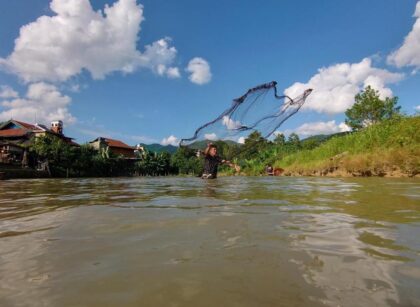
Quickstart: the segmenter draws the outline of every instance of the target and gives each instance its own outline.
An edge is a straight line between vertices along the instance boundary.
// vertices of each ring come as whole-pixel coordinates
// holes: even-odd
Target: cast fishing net
[[[242,143],[252,131],[257,131],[266,139],[273,135],[284,122],[299,111],[312,91],[312,89],[305,90],[300,96],[292,98],[284,95],[277,95],[277,82],[273,81],[250,89],[242,96],[233,100],[232,105],[215,119],[206,123],[198,128],[192,137],[180,140],[180,146],[194,148],[194,145],[200,143],[208,143],[218,141],[233,141],[237,143]]]

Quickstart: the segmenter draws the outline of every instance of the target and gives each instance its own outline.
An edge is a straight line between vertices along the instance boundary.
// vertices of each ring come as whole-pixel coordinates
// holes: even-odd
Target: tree
[[[179,147],[175,153],[171,156],[171,167],[177,170],[178,173],[183,174],[188,174],[195,173],[195,168],[198,161],[195,150],[185,147]]]
[[[77,155],[73,164],[72,167],[74,169],[75,175],[80,176],[89,176],[98,175],[98,174],[93,167],[93,160],[96,155],[97,155],[96,151],[93,147],[88,144],[83,144],[78,148],[76,148]]]
[[[355,104],[345,112],[347,118],[344,122],[354,130],[358,130],[367,126],[392,118],[400,113],[400,106],[397,107],[398,97],[386,97],[384,100],[380,99],[379,92],[368,85],[366,88],[355,96]]]
[[[255,157],[263,150],[267,147],[268,143],[266,139],[262,136],[260,132],[256,131],[254,131],[248,135],[242,148],[241,149],[241,157],[247,159],[249,159]]]
[[[300,148],[301,144],[300,145],[300,140],[299,136],[295,133],[291,133],[288,138],[288,142],[287,140],[288,145],[289,145],[297,149],[298,148]]]
[[[69,144],[65,143],[60,139],[54,136],[45,135],[36,138],[34,143],[32,147],[32,151],[40,158],[47,161],[54,175],[67,176],[69,175],[69,171],[73,164],[76,156],[76,152]]]
[[[315,148],[319,146],[320,145],[320,141],[317,140],[312,138],[312,139],[305,140],[301,142],[302,148],[306,150],[310,150]]]
[[[280,133],[278,134],[277,134],[274,140],[274,143],[277,145],[281,145],[281,146],[285,145],[286,141],[286,139],[284,135],[285,134]]]

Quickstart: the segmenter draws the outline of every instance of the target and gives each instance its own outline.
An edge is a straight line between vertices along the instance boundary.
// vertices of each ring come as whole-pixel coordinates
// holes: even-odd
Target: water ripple
[[[420,186],[418,180],[373,178],[362,179],[270,177],[231,177],[208,181],[192,178],[102,178],[80,179],[14,180],[0,182],[0,274],[7,283],[0,283],[0,305],[24,305],[29,300],[42,302],[42,306],[80,305],[76,298],[83,298],[87,305],[108,305],[118,297],[126,297],[128,306],[140,301],[156,305],[157,300],[164,305],[183,293],[218,305],[232,299],[239,305],[259,305],[262,299],[265,305],[353,305],[355,296],[360,305],[415,305],[420,302],[418,281],[420,269]]]

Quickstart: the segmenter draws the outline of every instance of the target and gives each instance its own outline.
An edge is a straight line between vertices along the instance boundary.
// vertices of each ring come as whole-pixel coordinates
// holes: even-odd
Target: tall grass
[[[419,172],[420,146],[420,116],[390,120],[366,128],[360,131],[331,139],[320,146],[312,150],[304,150],[287,156],[280,160],[276,161],[276,165],[284,168],[288,168],[292,171],[299,171],[304,172],[322,170],[326,168],[336,168],[340,167],[350,172],[371,173],[376,173],[380,174],[393,169],[399,169],[403,172],[414,175]]]
[[[420,173],[420,116],[393,119],[368,127],[363,130],[332,138],[311,150],[302,150],[288,154],[275,154],[274,150],[268,158],[248,161],[245,173],[252,174],[262,173],[266,164],[273,161],[274,166],[283,168],[291,172],[297,172],[303,174],[312,174],[328,169],[336,169],[340,168],[350,173],[355,173],[380,175],[393,170],[398,170],[409,175],[415,175]]]

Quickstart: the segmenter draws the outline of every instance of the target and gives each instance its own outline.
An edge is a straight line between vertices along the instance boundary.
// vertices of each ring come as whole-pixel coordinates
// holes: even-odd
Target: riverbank
[[[47,171],[40,171],[33,169],[29,168],[7,167],[0,167],[0,180],[15,179],[33,179],[46,178],[50,178],[50,176]]]
[[[341,177],[394,177],[398,178],[407,177],[420,177],[419,166],[419,160],[420,152],[403,148],[401,149],[394,149],[362,154],[350,154],[346,152],[333,157],[325,161],[319,161],[312,163],[300,164],[296,162],[289,166],[284,173],[285,176],[318,176]]]
[[[47,172],[42,172],[34,170],[15,170],[17,171],[0,172],[0,180],[17,179],[34,179],[47,178],[51,178],[48,174]]]
[[[300,177],[304,176],[315,177],[335,177],[333,178],[341,177],[345,178],[356,177],[374,177],[397,178],[420,178],[420,174],[409,174],[404,172],[400,169],[376,170],[371,170],[367,169],[361,170],[353,170],[353,171],[338,167],[334,168],[328,168],[321,170],[317,170],[309,171],[311,170],[294,171],[285,171],[283,175],[284,176]]]
[[[308,150],[303,150],[277,158],[273,166],[285,169],[284,176],[320,176],[343,177],[368,177],[372,176],[383,177],[419,177],[420,171],[420,117],[416,116],[397,120],[389,121],[366,128],[358,132],[332,138],[314,149]]]
[[[295,143],[287,141],[283,143],[273,142],[261,137],[252,142],[252,148],[255,152],[251,154],[244,149],[245,154],[235,154],[239,147],[219,141],[220,155],[224,158],[233,161],[242,167],[241,175],[248,176],[264,176],[267,165],[283,169],[282,176],[317,176],[340,177],[420,177],[420,115],[389,120],[366,128],[356,132],[326,136],[322,139],[309,138]],[[79,148],[68,149],[71,154],[64,155],[67,151],[63,149],[57,153],[48,147],[48,152],[55,152],[49,157],[52,169],[52,177],[100,177],[137,176],[133,174],[148,176],[171,175],[190,175],[194,176],[201,174],[203,161],[196,158],[196,152],[189,148],[180,148],[172,155],[168,153],[157,154],[152,152],[145,152],[136,160],[127,160],[119,157],[107,158],[93,151],[88,147],[83,145]],[[48,176],[35,170],[24,169],[3,171],[0,164],[0,178],[38,178]],[[229,176],[234,175],[234,171],[226,166],[220,166],[219,176]]]

